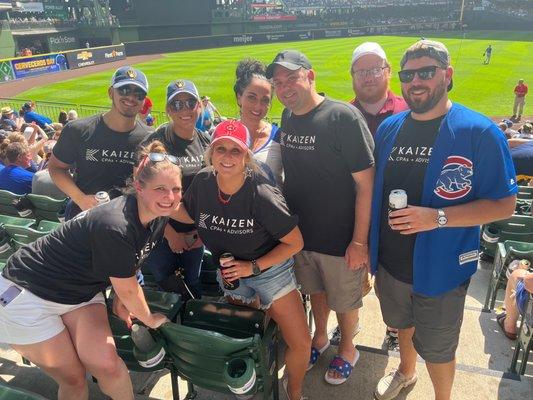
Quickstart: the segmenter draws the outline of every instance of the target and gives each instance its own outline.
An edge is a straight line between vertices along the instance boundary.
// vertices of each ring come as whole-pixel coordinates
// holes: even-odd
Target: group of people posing
[[[180,291],[182,285],[174,270],[180,265],[191,297],[200,297],[199,273],[205,246],[217,261],[226,253],[218,278],[228,300],[263,309],[277,322],[287,346],[285,387],[289,400],[303,399],[303,379],[328,347],[327,321],[331,310],[337,314],[340,336],[338,349],[325,372],[325,381],[336,386],[348,380],[360,356],[353,343],[370,270],[375,277],[383,318],[390,331],[397,331],[401,366],[377,382],[376,399],[392,399],[417,380],[416,365],[417,352],[426,362],[437,400],[450,399],[455,369],[455,355],[469,280],[477,268],[480,225],[512,215],[518,186],[504,135],[489,119],[447,99],[453,76],[449,52],[442,43],[421,39],[405,51],[399,73],[403,99],[389,91],[391,67],[383,49],[376,43],[363,43],[354,50],[350,70],[356,98],[349,104],[317,93],[315,72],[307,56],[295,50],[281,51],[267,67],[257,60],[242,60],[237,67],[234,89],[240,118],[219,123],[210,137],[194,127],[202,109],[196,84],[186,79],[175,79],[167,86],[166,109],[170,121],[149,135],[136,117],[149,90],[144,73],[128,66],[115,71],[108,93],[113,105],[107,113],[71,122],[65,127],[49,161],[49,172],[56,185],[71,198],[66,221],[57,231],[21,249],[9,259],[0,279],[0,333],[13,348],[51,375],[59,383],[59,399],[88,398],[86,371],[96,377],[101,390],[113,399],[133,399],[133,392],[127,369],[115,351],[102,293],[110,284],[115,292],[113,311],[130,326],[134,317],[153,329],[168,321],[163,315],[150,313],[135,274],[143,264],[152,271],[162,289]],[[280,128],[264,120],[275,95],[285,107]],[[389,211],[388,193],[397,188],[406,191],[409,207]],[[316,329],[310,336],[299,291],[310,296]],[[106,190],[114,200],[96,207],[95,192]],[[222,283],[239,281],[238,287],[230,289]]]

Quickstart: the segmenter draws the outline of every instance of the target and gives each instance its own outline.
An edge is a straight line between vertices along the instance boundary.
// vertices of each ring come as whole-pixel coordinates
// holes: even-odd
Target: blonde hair
[[[20,156],[29,153],[29,147],[23,135],[17,134],[10,134],[0,145],[0,159],[7,164],[11,163],[15,163]]]
[[[249,169],[253,172],[258,172],[259,167],[254,157],[253,152],[249,149],[247,149],[246,154],[245,164],[245,168]],[[204,161],[206,166],[210,167],[214,169],[212,162],[212,156],[215,148],[212,143],[206,150],[204,154]]]

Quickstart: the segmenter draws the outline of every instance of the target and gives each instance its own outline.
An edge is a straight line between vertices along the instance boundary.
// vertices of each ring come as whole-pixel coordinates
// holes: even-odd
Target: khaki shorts
[[[65,327],[62,320],[61,315],[90,304],[106,304],[102,293],[98,293],[89,301],[73,305],[57,303],[45,300],[18,286],[0,275],[0,297],[5,298],[7,303],[0,306],[0,342],[17,345],[23,345],[39,343],[52,338],[62,332]],[[9,296],[3,295],[9,292]]]
[[[341,313],[361,308],[363,304],[362,299],[363,295],[362,290],[363,284],[367,278],[367,268],[361,268],[354,270],[348,269],[344,257],[340,257],[328,255],[312,251],[307,251],[303,250],[295,256],[295,272],[297,281],[301,286],[301,291],[305,294],[315,294],[325,292],[326,296],[327,304],[331,310]]]

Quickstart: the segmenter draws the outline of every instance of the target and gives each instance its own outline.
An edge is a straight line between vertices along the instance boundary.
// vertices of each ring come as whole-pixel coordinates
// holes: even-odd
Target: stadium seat
[[[513,356],[510,368],[510,372],[517,374],[516,369],[520,352],[522,352],[522,356],[520,360],[520,368],[518,372],[520,375],[524,375],[526,370],[529,354],[533,347],[533,321],[528,320],[527,316],[533,315],[533,295],[530,294],[522,319],[520,326]]]
[[[46,234],[51,232],[61,226],[61,223],[48,220],[41,220],[36,228],[39,231]]]
[[[533,243],[520,242],[508,240],[502,243],[498,243],[497,246],[498,250],[494,259],[492,272],[487,292],[483,311],[488,312],[494,308],[498,290],[506,288],[507,279],[506,274],[507,269],[510,263],[515,260],[526,259],[533,263]]]
[[[251,391],[262,393],[262,399],[278,398],[277,331],[277,325],[266,317],[265,312],[235,305],[199,300],[191,300],[187,302],[181,324],[171,323],[164,324],[157,331],[165,339],[167,355],[172,359],[172,366],[182,378],[189,382],[189,397],[194,391],[194,385],[217,392],[232,394],[224,377],[224,371],[233,360],[240,359],[255,367],[256,383]]]
[[[11,238],[11,245],[15,250],[26,244],[31,243],[37,239],[49,233],[37,230],[29,227],[25,227],[10,225],[4,225],[4,228]]]
[[[58,216],[58,212],[65,208],[67,199],[63,199],[59,200],[47,196],[34,194],[28,194],[27,197],[30,201],[34,207],[33,212],[36,218],[39,220],[59,221]]]
[[[17,201],[21,196],[13,193],[6,190],[0,190],[0,214],[14,216],[19,216],[18,212],[13,205],[13,201]]]
[[[29,227],[35,224],[37,220],[33,219],[16,217],[17,216],[4,215],[0,215],[0,224],[7,225],[11,225],[25,227]]]
[[[483,226],[482,231],[481,244],[480,242],[481,248],[485,257],[494,257],[497,250],[497,243],[509,240],[524,242],[533,242],[533,217],[524,215],[515,215],[505,220],[497,221]]]
[[[518,188],[517,199],[532,200],[533,200],[533,187],[529,186],[519,186]]]
[[[0,381],[0,400],[46,400],[46,398],[34,393],[18,388],[10,386]]]

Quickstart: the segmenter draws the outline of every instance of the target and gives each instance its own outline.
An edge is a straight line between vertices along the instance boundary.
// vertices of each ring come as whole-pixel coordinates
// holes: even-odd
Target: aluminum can
[[[408,204],[407,194],[406,194],[405,190],[401,189],[395,189],[390,192],[389,197],[389,212],[401,209],[406,208]]]
[[[105,191],[100,191],[95,194],[95,198],[100,206],[100,204],[103,204],[108,203],[110,200],[109,194]]]
[[[227,290],[234,290],[239,287],[239,281],[237,280],[230,282],[225,279],[222,275],[222,271],[223,271],[225,267],[222,264],[228,261],[231,261],[235,259],[233,255],[227,252],[222,254],[219,258],[220,267],[221,271],[221,276],[224,288]]]

